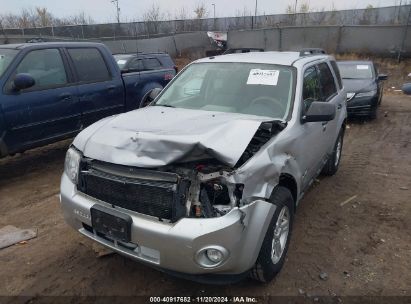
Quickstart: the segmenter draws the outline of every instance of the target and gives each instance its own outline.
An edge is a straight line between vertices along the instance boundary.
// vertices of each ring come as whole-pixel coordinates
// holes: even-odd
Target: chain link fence
[[[404,5],[381,8],[374,8],[354,10],[332,11],[322,11],[309,13],[266,15],[257,17],[251,16],[182,20],[121,23],[87,25],[65,26],[36,28],[16,29],[0,29],[0,37],[2,34],[4,39],[11,36],[34,37],[46,37],[52,39],[59,38],[73,40],[91,40],[95,39],[102,40],[116,40],[149,38],[166,36],[178,33],[201,31],[224,31],[243,30],[294,26],[299,27],[328,25],[326,26],[339,25],[344,25],[348,26],[355,25],[403,25],[408,23],[411,10],[411,5]]]

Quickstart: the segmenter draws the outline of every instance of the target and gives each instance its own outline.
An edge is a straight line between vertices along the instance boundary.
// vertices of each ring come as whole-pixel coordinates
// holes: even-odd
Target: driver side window
[[[309,107],[313,101],[320,101],[321,99],[321,93],[319,77],[317,69],[314,66],[309,68],[304,72],[303,89],[303,95],[304,111],[307,111]]]

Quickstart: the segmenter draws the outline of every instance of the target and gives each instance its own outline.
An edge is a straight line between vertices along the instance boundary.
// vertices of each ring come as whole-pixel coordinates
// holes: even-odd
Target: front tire
[[[321,172],[323,175],[330,176],[334,175],[338,170],[340,164],[342,153],[343,142],[344,132],[345,131],[341,130],[338,137],[334,147],[333,152],[331,156],[323,168],[322,172]]]
[[[284,264],[290,240],[294,215],[294,200],[290,190],[282,186],[276,186],[269,201],[277,207],[268,228],[256,262],[250,274],[252,278],[264,283],[270,282],[280,271]]]

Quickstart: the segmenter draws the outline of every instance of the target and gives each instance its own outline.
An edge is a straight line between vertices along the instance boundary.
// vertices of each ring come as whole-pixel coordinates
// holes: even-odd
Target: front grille
[[[78,190],[90,196],[115,206],[162,219],[170,220],[172,223],[185,215],[185,195],[188,187],[186,182],[173,173],[165,173],[152,170],[142,170],[135,168],[115,165],[93,161],[82,161],[79,179]]]

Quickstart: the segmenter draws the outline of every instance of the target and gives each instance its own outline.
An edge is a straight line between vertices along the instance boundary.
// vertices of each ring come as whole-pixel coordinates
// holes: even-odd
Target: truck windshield
[[[173,81],[171,85],[164,91],[155,104],[157,106],[161,106],[212,111],[247,114],[268,117],[285,120],[291,108],[294,86],[294,68],[280,65],[248,63],[199,63],[191,65]]]
[[[8,67],[11,62],[18,52],[17,50],[0,48],[0,77],[1,77]]]
[[[372,79],[373,77],[373,68],[370,64],[366,63],[360,63],[356,64],[350,63],[338,63],[338,65],[342,79]]]

